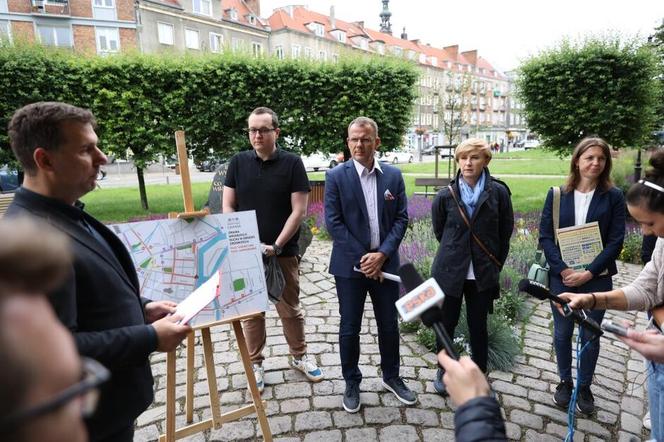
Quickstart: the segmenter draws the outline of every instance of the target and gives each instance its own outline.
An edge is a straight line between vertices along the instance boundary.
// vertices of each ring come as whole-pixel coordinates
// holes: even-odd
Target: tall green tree
[[[556,48],[542,53],[529,59],[520,67],[517,81],[518,93],[524,104],[524,112],[530,129],[538,133],[547,147],[565,153],[582,137],[593,134],[599,135],[616,147],[639,146],[647,139],[655,124],[657,102],[659,95],[656,78],[657,62],[652,50],[641,42],[622,42],[617,36],[604,39],[592,38],[580,43],[565,41]]]
[[[239,54],[193,56],[169,54],[157,55],[122,54],[110,57],[86,57],[69,52],[31,46],[0,45],[0,125],[5,127],[16,109],[31,102],[50,100],[66,102],[93,110],[97,121],[101,148],[122,158],[130,151],[137,172],[141,205],[147,210],[148,202],[143,176],[144,169],[164,156],[175,156],[174,130],[186,131],[187,146],[193,157],[202,159],[211,154],[227,157],[250,146],[245,132],[247,115],[257,106],[270,106],[280,115],[282,132],[281,144],[286,148],[306,155],[315,151],[336,152],[343,149],[347,124],[356,116],[365,115],[374,118],[379,125],[382,142],[388,149],[398,147],[409,122],[418,74],[414,66],[406,61],[389,58],[344,58],[338,63],[324,63],[301,60],[258,59]],[[0,147],[3,163],[10,158],[7,134],[0,131]]]

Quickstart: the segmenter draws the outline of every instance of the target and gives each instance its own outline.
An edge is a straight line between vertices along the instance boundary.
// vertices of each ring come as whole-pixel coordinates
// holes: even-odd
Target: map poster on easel
[[[268,310],[268,299],[255,211],[246,211],[226,214],[211,215],[189,221],[178,219],[169,219],[112,225],[111,229],[124,243],[132,258],[138,275],[142,296],[154,300],[168,300],[178,303],[203,284],[220,269],[221,273],[220,295],[190,322],[193,327],[208,324],[249,313]]]

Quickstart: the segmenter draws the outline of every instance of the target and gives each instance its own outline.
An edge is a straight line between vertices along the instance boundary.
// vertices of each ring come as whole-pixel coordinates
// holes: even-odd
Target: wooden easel
[[[210,428],[219,429],[224,424],[256,412],[265,442],[272,442],[272,436],[265,412],[266,402],[262,400],[256,382],[241,324],[242,320],[258,316],[263,312],[258,312],[238,316],[196,327],[187,337],[186,392],[186,420],[189,425],[176,430],[175,421],[176,351],[167,352],[166,397],[166,434],[160,435],[159,442],[171,442],[203,431]],[[225,413],[221,413],[210,327],[231,323],[236,338],[253,403]],[[193,401],[194,397],[193,384],[195,340],[194,335],[198,329],[201,333],[205,365],[206,369],[212,418],[193,424]],[[190,218],[206,215],[207,211],[194,211],[193,197],[191,187],[184,131],[176,131],[175,135],[182,185],[185,213],[169,213],[169,218]]]

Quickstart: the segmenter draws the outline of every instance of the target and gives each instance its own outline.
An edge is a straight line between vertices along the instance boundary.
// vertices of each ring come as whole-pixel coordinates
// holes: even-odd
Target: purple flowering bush
[[[311,230],[312,234],[316,235],[320,239],[326,240],[331,239],[326,229],[325,224],[324,206],[323,202],[313,202],[308,204],[307,213],[305,220],[305,222]]]

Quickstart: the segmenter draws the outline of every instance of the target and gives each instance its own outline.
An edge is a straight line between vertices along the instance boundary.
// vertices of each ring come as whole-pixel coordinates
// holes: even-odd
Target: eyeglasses
[[[246,129],[247,133],[251,136],[257,136],[255,135],[259,134],[262,136],[264,136],[271,132],[275,130],[274,128],[258,128],[260,129],[254,128],[250,128]]]
[[[82,398],[81,413],[83,417],[89,416],[95,411],[99,397],[98,386],[107,381],[110,377],[110,372],[101,364],[95,360],[88,358],[82,357],[82,367],[83,371],[81,380],[53,397],[45,402],[32,407],[15,412],[1,418],[0,421],[0,432],[7,431],[19,425],[25,420],[47,414],[56,410],[78,397]]]

